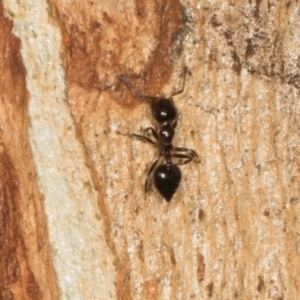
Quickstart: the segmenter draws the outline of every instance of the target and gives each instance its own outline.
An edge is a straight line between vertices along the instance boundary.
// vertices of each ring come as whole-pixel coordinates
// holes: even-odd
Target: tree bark
[[[0,244],[0,299],[137,299],[298,299],[300,278],[299,199],[300,110],[299,91],[300,42],[299,1],[180,1],[176,0],[156,1],[82,1],[39,0],[33,7],[29,2],[5,0],[0,22],[0,31],[5,38],[0,41],[1,86],[0,121]],[[145,196],[144,187],[147,171],[158,156],[157,147],[128,137],[128,133],[142,134],[143,129],[158,126],[152,116],[149,103],[137,97],[120,79],[121,74],[127,76],[138,94],[153,97],[172,97],[179,113],[173,146],[190,148],[196,150],[202,162],[181,165],[182,183],[169,203],[162,198],[153,186]]]
[[[43,204],[44,198],[37,186],[37,180],[27,133],[30,122],[27,109],[29,96],[25,81],[26,72],[22,60],[20,49],[20,41],[12,33],[13,22],[4,17],[2,3],[0,3],[0,30],[1,34],[0,45],[0,68],[1,72],[0,85],[1,89],[0,104],[0,299],[6,300],[13,299],[58,299],[58,290],[55,272],[51,262],[52,261],[48,237],[48,233]]]

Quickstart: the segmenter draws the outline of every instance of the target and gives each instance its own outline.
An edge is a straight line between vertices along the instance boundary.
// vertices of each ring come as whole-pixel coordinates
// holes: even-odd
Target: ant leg
[[[146,200],[146,195],[147,193],[150,189],[151,180],[151,176],[153,171],[157,165],[161,157],[155,161],[150,168],[147,173],[147,174],[145,182],[145,198]]]
[[[195,162],[199,163],[200,161],[199,157],[196,151],[192,149],[179,147],[175,147],[174,146],[173,151],[178,152],[188,152],[188,155],[193,158],[191,159],[195,161],[193,162]]]
[[[135,134],[134,133],[130,134],[125,134],[118,132],[116,133],[118,134],[130,137],[131,138],[136,138],[144,142],[147,142],[157,146],[157,143],[152,140],[149,138],[143,135]]]
[[[137,134],[131,133],[133,134],[128,134],[128,136],[132,138],[136,138],[142,141],[147,142],[152,144],[157,145],[157,143],[153,141],[149,138],[145,136]]]
[[[178,122],[177,118],[173,123],[172,125],[173,129],[175,129],[178,123]]]
[[[192,156],[183,154],[173,154],[170,156],[178,158],[183,159],[183,161],[175,164],[179,165],[183,165],[186,164],[190,162],[194,159]]]
[[[143,131],[143,133],[146,137],[146,133],[149,131],[150,131],[152,135],[155,139],[159,140],[159,137],[157,133],[154,128],[150,127],[145,128]]]

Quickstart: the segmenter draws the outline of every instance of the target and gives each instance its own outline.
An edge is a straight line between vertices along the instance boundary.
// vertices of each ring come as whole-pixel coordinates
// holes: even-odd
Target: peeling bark
[[[27,133],[29,122],[27,111],[28,100],[29,96],[25,84],[25,71],[20,52],[20,41],[12,33],[13,23],[3,16],[3,7],[1,3],[0,8],[0,30],[1,34],[0,45],[0,67],[1,73],[0,84],[1,88],[0,105],[0,299],[58,299],[58,292],[55,274],[49,249],[48,234],[43,204],[43,197],[37,187],[36,177]]]

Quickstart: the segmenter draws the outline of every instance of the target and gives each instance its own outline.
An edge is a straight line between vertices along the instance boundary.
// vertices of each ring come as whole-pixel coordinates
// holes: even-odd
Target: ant
[[[199,163],[200,161],[197,153],[191,149],[179,147],[173,147],[172,142],[177,124],[178,118],[178,113],[172,98],[173,96],[183,92],[185,79],[186,70],[185,70],[183,86],[182,89],[173,94],[170,98],[144,96],[139,94],[129,79],[124,75],[120,75],[120,79],[124,82],[131,91],[133,95],[143,100],[150,102],[152,114],[156,122],[157,122],[158,132],[153,128],[149,127],[143,130],[143,135],[133,133],[131,134],[124,134],[132,138],[136,138],[142,141],[150,143],[159,149],[159,157],[152,165],[148,171],[145,183],[145,195],[149,191],[152,179],[156,188],[163,198],[168,202],[170,202],[178,187],[181,181],[181,171],[178,165],[183,165],[193,161]],[[181,160],[178,164],[173,163],[172,158],[177,158]],[[156,141],[154,141],[148,137],[150,132]]]

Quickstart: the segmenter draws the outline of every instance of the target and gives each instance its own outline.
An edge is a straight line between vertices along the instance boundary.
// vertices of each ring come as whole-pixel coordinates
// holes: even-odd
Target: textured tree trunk
[[[82,1],[39,0],[35,2],[4,0],[0,7],[0,88],[0,299],[221,299],[298,299],[300,284],[300,185],[300,96],[300,5],[298,1],[206,1],[198,0]],[[159,194],[153,186],[145,197],[144,186],[148,168],[159,157],[157,148],[124,135],[128,133],[141,134],[146,127],[158,127],[152,116],[149,103],[135,96],[120,79],[119,74],[127,75],[138,94],[154,97],[172,97],[180,115],[174,139],[174,146],[191,148],[197,151],[202,162],[181,165],[182,182],[169,204]]]

